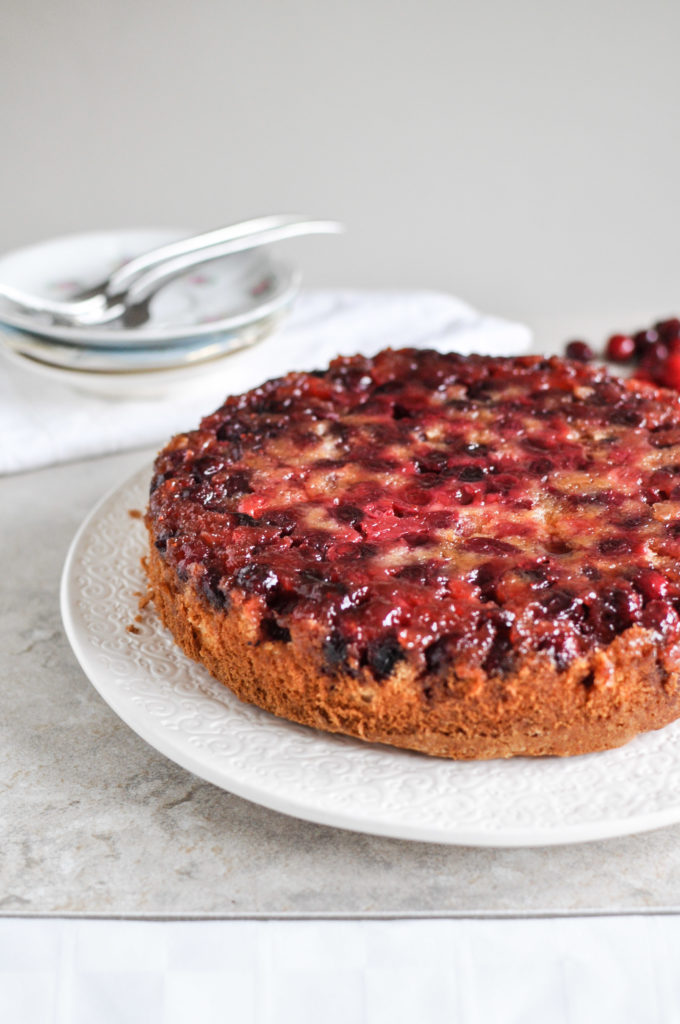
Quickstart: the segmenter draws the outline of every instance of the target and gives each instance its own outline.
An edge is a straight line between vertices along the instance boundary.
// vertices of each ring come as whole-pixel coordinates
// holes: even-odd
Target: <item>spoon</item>
[[[120,319],[124,327],[138,327],[149,319],[149,301],[161,287],[190,268],[208,261],[298,236],[323,233],[341,233],[345,228],[336,221],[315,220],[293,215],[272,215],[243,222],[167,244],[132,259],[116,270],[103,282],[80,293],[69,301],[52,300],[28,294],[9,285],[0,284],[0,298],[10,302],[23,314],[48,316],[52,323],[71,327],[100,326]]]

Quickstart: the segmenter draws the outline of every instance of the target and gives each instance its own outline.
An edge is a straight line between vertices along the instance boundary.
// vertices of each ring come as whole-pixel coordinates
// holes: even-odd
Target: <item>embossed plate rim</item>
[[[61,580],[61,607],[65,630],[74,652],[90,682],[116,714],[145,741],[178,765],[223,789],[271,809],[320,824],[401,839],[489,847],[535,846],[582,842],[638,833],[680,821],[680,722],[638,738],[618,750],[566,759],[552,758],[481,762],[453,762],[323,733],[275,717],[242,702],[181,653],[148,606],[137,636],[126,631],[138,611],[136,592],[145,587],[139,560],[144,552],[144,523],[129,517],[129,508],[144,506],[151,469],[147,465],[107,493],[80,525],[67,555]],[[243,738],[255,750],[251,764],[238,746]],[[189,716],[184,720],[172,714],[172,700]],[[668,787],[658,781],[664,765]],[[113,588],[121,577],[129,589]]]

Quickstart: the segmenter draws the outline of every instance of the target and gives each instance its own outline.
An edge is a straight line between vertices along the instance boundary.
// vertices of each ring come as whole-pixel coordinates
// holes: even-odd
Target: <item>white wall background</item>
[[[351,230],[345,238],[297,241],[293,252],[311,285],[424,286],[453,291],[490,311],[530,319],[590,311],[617,314],[649,307],[661,314],[680,312],[680,4],[675,0],[476,0],[167,0],[0,0],[1,250],[60,233],[107,226],[162,225],[207,227],[261,212],[298,210],[343,219]]]

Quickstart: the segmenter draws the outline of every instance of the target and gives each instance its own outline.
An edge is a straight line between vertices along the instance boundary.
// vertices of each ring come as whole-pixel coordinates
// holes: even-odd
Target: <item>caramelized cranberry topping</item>
[[[415,350],[385,351],[374,357],[338,358],[325,373],[293,373],[229,400],[194,432],[176,437],[156,460],[150,505],[155,541],[163,558],[213,606],[228,615],[238,593],[259,613],[261,641],[289,642],[297,626],[321,628],[324,665],[329,673],[367,668],[381,681],[405,662],[428,674],[477,665],[494,676],[509,672],[519,656],[540,652],[561,667],[637,624],[664,634],[680,630],[680,397],[639,382],[620,380],[585,362],[533,357],[498,359]]]

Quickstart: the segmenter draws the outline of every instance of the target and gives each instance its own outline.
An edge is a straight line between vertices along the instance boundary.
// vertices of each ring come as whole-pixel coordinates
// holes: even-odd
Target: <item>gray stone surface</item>
[[[1,702],[0,727],[0,913],[151,916],[497,914],[599,911],[643,911],[680,908],[680,826],[603,842],[543,849],[475,849],[388,840],[305,823],[249,803],[196,778],[155,752],[125,726],[99,697],[75,661],[61,626],[58,596],[61,568],[71,539],[82,518],[99,497],[151,457],[138,452],[0,479],[0,511],[4,561],[0,599]]]

